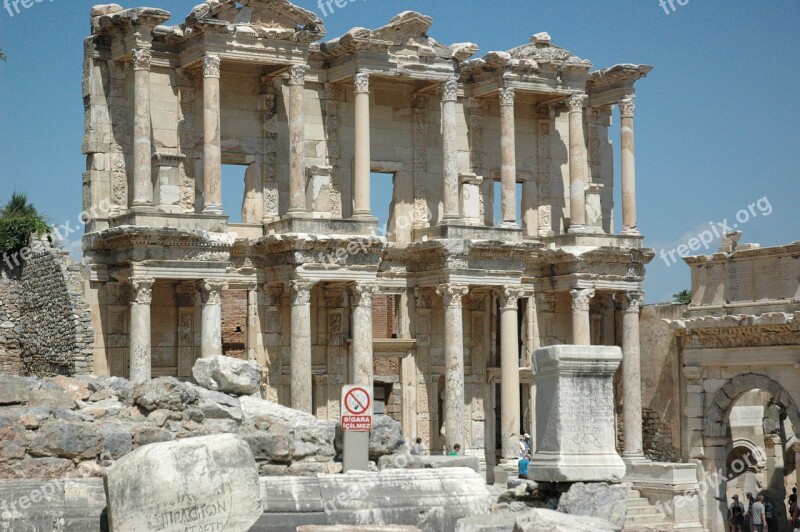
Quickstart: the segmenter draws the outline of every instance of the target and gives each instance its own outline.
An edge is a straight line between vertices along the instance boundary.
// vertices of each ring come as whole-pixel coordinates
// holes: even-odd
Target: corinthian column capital
[[[207,305],[221,305],[221,294],[223,290],[227,288],[227,283],[222,280],[204,280],[202,283],[201,288],[203,303]]]
[[[496,294],[499,299],[501,309],[517,309],[519,299],[523,297],[524,293],[524,289],[520,287],[504,287],[504,288],[496,290]]]
[[[582,113],[585,102],[588,97],[584,94],[575,94],[566,99],[566,103],[571,113]]]
[[[457,101],[458,86],[458,82],[454,79],[450,79],[444,83],[443,90],[442,100],[448,102],[453,102]]]
[[[500,88],[500,102],[501,106],[513,106],[515,102],[515,90],[512,88]]]
[[[134,70],[144,70],[149,71],[151,67],[152,53],[150,49],[144,48],[140,48],[138,49],[133,49],[132,52],[133,64]]]
[[[358,72],[354,77],[355,91],[358,94],[364,94],[369,93],[369,73]]]
[[[315,283],[305,280],[294,280],[290,282],[291,294],[291,302],[292,306],[298,306],[309,305],[311,300],[311,291]]]
[[[635,110],[635,99],[634,95],[624,99],[619,103],[620,114],[621,118],[634,118]]]
[[[354,298],[353,301],[354,306],[371,307],[373,295],[380,289],[376,283],[364,282],[359,282],[351,285],[351,292]]]
[[[622,307],[623,312],[637,313],[638,314],[644,301],[645,293],[641,291],[628,291],[624,292],[616,293],[615,297]]]
[[[311,68],[307,65],[293,65],[289,71],[289,85],[301,86],[305,84],[305,75]]]
[[[139,304],[148,305],[152,303],[152,290],[155,280],[152,278],[132,278],[130,282],[133,289],[132,299],[132,303]]]
[[[594,289],[577,289],[575,290],[571,290],[572,302],[572,309],[576,311],[581,311],[588,312],[590,307],[590,302],[596,293]]]
[[[461,307],[463,296],[469,292],[469,287],[464,285],[458,285],[446,283],[437,286],[437,294],[443,297],[445,307]]]
[[[209,78],[220,78],[220,67],[221,61],[219,56],[211,54],[204,56],[202,60],[203,66],[203,76]]]

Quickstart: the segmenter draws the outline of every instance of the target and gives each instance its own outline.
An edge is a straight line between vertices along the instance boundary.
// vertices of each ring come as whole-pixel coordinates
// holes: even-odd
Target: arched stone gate
[[[701,483],[701,493],[705,487],[704,506],[706,510],[707,522],[710,530],[724,530],[724,525],[727,514],[727,457],[730,440],[729,417],[732,409],[738,398],[750,391],[757,389],[770,393],[772,397],[786,412],[792,424],[796,441],[800,440],[800,411],[795,401],[789,393],[780,383],[765,375],[750,373],[739,375],[731,379],[707,398],[703,419],[703,449],[705,457],[701,459],[706,476]],[[794,449],[799,450],[797,444]]]

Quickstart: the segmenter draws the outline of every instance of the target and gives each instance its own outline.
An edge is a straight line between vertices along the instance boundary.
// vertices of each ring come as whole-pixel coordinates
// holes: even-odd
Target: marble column
[[[520,390],[519,367],[520,354],[519,349],[519,335],[518,302],[523,294],[522,288],[505,288],[498,291],[500,306],[501,362],[501,424],[502,454],[504,460],[512,461],[519,459],[520,416]]]
[[[255,361],[260,360],[259,353],[260,345],[259,338],[260,334],[259,307],[259,292],[256,286],[248,288],[247,315],[247,325],[246,346],[247,356],[248,360]]]
[[[204,198],[203,207],[203,213],[221,215],[222,211],[221,186],[221,167],[220,78],[220,57],[215,55],[204,55],[203,60],[203,129],[204,133],[203,162],[203,192]]]
[[[215,356],[222,355],[222,339],[221,335],[222,323],[222,309],[221,292],[227,287],[225,282],[220,280],[204,280],[201,287],[202,297],[201,332],[201,357],[204,358]]]
[[[443,87],[442,104],[443,165],[443,220],[456,220],[460,219],[459,196],[459,177],[457,153],[457,116],[456,109],[458,89],[458,83],[454,78],[446,82]]]
[[[569,158],[570,180],[570,224],[567,232],[582,232],[586,230],[586,203],[585,196],[587,168],[587,152],[583,120],[583,108],[586,98],[585,94],[576,94],[566,100],[569,110]]]
[[[291,285],[291,363],[290,371],[291,377],[290,389],[291,393],[291,408],[312,414],[312,347],[311,324],[311,293],[314,283],[306,280],[292,280]]]
[[[376,283],[364,283],[358,282],[351,287],[352,296],[352,326],[353,334],[352,349],[353,371],[353,384],[373,387],[373,370],[374,366],[373,353],[372,308],[372,296],[379,290]]]
[[[644,459],[643,446],[642,419],[642,398],[640,348],[640,308],[644,301],[644,292],[630,291],[618,294],[622,309],[622,340],[623,362],[622,374],[623,386],[624,444],[623,459]]]
[[[311,68],[307,65],[294,65],[290,68],[289,79],[289,100],[287,108],[289,124],[290,157],[289,164],[289,213],[303,213],[307,211],[306,202],[305,136],[304,101],[305,74]]]
[[[635,101],[633,95],[622,100],[619,105],[621,130],[621,177],[623,224],[623,232],[638,234],[636,206],[636,181],[635,158],[634,123]]]
[[[571,291],[572,301],[572,345],[591,345],[590,300],[595,296],[595,289],[577,289]]]
[[[355,149],[353,193],[354,197],[354,218],[371,218],[371,152],[370,111],[369,73],[357,73],[354,78],[355,90]]]
[[[444,410],[445,438],[447,450],[451,451],[456,443],[460,444],[463,452],[468,448],[468,443],[465,439],[465,404],[463,322],[462,299],[469,291],[468,286],[449,284],[442,284],[437,287],[437,293],[442,296],[444,301],[445,337],[445,389]]]
[[[133,206],[153,206],[151,127],[150,83],[151,50],[146,48],[133,50],[134,85],[134,129],[133,138],[134,142],[133,193]]]
[[[130,370],[130,380],[134,383],[142,383],[150,380],[152,375],[151,332],[151,315],[152,289],[155,281],[151,278],[134,278],[130,280],[133,291],[131,304],[130,325],[130,350],[129,354]]]
[[[515,135],[515,108],[514,103],[515,97],[514,88],[502,88],[500,92],[501,164],[501,225],[505,227],[517,227],[517,212],[516,181],[517,177]]]

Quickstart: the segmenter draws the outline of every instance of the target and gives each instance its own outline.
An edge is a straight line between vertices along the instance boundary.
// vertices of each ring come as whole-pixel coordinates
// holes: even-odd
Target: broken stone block
[[[563,494],[559,500],[558,511],[573,515],[594,517],[606,520],[621,528],[624,525],[627,507],[626,487],[621,484],[593,483],[576,483],[571,486],[568,492]]]
[[[192,370],[193,376],[199,385],[210,390],[239,395],[252,395],[258,392],[261,378],[261,369],[258,363],[253,361],[246,361],[224,356],[215,356],[206,358],[201,358],[197,360]]]
[[[248,531],[262,515],[261,495],[257,469],[250,447],[238,436],[226,434],[185,439],[173,442],[152,444],[141,448],[124,457],[106,471],[104,482],[107,501],[109,528],[111,532],[144,532],[154,530],[165,532],[183,532],[187,530],[213,530]]]
[[[516,519],[513,532],[595,532],[618,531],[622,529],[607,521],[597,518],[570,515],[546,509],[536,509],[528,512]]]

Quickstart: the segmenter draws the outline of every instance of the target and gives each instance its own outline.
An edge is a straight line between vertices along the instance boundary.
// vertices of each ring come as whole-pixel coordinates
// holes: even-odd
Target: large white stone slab
[[[615,448],[615,425],[613,387],[613,378],[622,358],[620,347],[558,345],[537,350],[534,355],[536,363],[536,400],[537,446],[529,467],[529,478],[536,481],[567,482],[618,481],[625,476],[626,468]]]
[[[250,447],[238,436],[226,434],[209,436],[148,445],[125,456],[107,471],[104,480],[110,530],[114,532],[195,532],[246,532],[263,514],[258,473]]]

